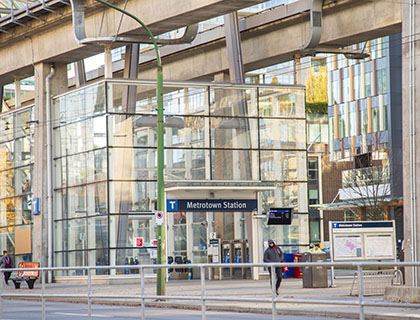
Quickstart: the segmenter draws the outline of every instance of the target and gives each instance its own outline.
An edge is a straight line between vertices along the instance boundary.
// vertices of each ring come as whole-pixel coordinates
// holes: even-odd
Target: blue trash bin
[[[288,267],[288,271],[284,273],[284,278],[293,277],[294,273],[293,267]],[[289,253],[285,253],[284,256],[284,262],[293,262],[293,254]]]

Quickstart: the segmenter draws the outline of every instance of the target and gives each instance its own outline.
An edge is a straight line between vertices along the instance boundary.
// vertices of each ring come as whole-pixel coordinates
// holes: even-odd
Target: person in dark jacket
[[[3,268],[11,268],[13,267],[13,263],[11,258],[6,250],[3,251],[3,256],[0,260],[0,267]],[[4,280],[6,284],[7,285],[8,285],[8,281],[10,277],[12,272],[4,272]]]
[[[278,263],[283,262],[283,253],[281,249],[276,245],[274,241],[270,239],[268,242],[269,247],[265,250],[264,255],[264,262],[271,263]],[[278,296],[279,292],[279,288],[281,283],[282,277],[282,269],[281,267],[277,267],[275,268],[276,278],[276,293]],[[271,281],[271,268],[269,267],[268,269],[270,273],[270,283],[272,286]]]

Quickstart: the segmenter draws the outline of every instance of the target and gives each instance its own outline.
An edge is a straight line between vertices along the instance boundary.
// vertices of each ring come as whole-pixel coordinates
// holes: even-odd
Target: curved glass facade
[[[104,81],[54,98],[54,132],[55,144],[54,161],[55,175],[54,246],[56,266],[89,265],[140,263],[153,263],[155,258],[155,226],[153,213],[156,202],[156,110],[155,85],[150,81]],[[165,127],[165,181],[203,180],[260,181],[273,182],[277,187],[275,192],[262,192],[263,207],[278,206],[292,206],[298,214],[290,230],[283,228],[268,228],[280,239],[286,238],[284,245],[307,245],[308,233],[306,175],[306,139],[304,105],[304,92],[302,88],[246,85],[241,87],[173,83],[164,86]],[[211,230],[212,213],[179,212],[168,216],[168,255],[187,255],[192,262],[202,262],[206,257],[207,235]],[[245,227],[235,226],[235,233],[245,240]],[[127,273],[126,269],[116,273]],[[143,241],[139,247],[139,237]]]

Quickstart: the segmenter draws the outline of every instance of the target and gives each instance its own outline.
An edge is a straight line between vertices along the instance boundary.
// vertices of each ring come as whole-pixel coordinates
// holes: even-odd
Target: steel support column
[[[79,87],[86,83],[86,76],[84,62],[83,60],[78,60],[80,61],[76,61],[74,65],[75,69],[75,77],[76,87]]]

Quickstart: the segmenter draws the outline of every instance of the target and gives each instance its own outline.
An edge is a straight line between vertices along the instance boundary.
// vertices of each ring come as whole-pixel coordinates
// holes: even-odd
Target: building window
[[[382,116],[383,120],[383,131],[389,130],[388,129],[388,123],[387,110],[387,106],[385,105],[381,108],[383,108]]]
[[[344,138],[345,136],[345,125],[346,127],[345,115],[339,115],[338,118],[339,134],[339,138]]]
[[[386,81],[387,80],[386,75],[386,69],[380,69],[376,71],[377,83],[376,81],[377,87],[377,95],[384,94],[387,92],[387,88]]]
[[[378,108],[373,108],[371,109],[372,115],[372,132],[378,132],[379,130],[379,115]]]
[[[372,81],[371,76],[372,78],[372,73],[370,72],[366,72],[364,76],[365,76],[365,96],[368,97],[372,95]]]

